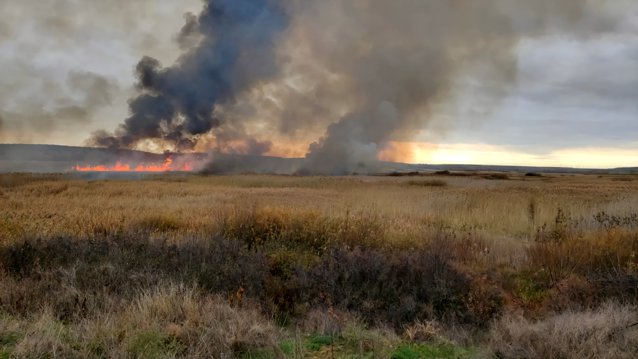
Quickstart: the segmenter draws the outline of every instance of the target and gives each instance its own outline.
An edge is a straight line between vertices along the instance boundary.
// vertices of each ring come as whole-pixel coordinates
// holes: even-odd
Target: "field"
[[[222,358],[637,358],[638,354],[638,175],[582,175],[495,173],[442,173],[438,175],[336,177],[159,175],[136,178],[63,175],[0,174],[0,358],[125,358],[215,357]]]

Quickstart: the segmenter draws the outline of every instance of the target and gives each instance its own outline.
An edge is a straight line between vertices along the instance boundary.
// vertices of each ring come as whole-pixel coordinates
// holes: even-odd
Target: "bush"
[[[158,232],[163,233],[167,232],[176,231],[180,229],[185,227],[185,225],[179,221],[175,219],[168,216],[150,216],[143,219],[133,225],[132,228],[134,230],[138,230],[150,232]]]
[[[623,307],[613,304],[608,304],[598,309],[580,312],[567,312],[542,320],[534,322],[520,317],[508,316],[503,318],[494,325],[490,333],[490,347],[497,357],[505,359],[512,358],[551,358],[561,359],[580,358],[613,359],[634,358],[638,357],[638,327],[628,327],[638,320],[638,313],[635,307]]]
[[[385,233],[385,229],[375,216],[363,214],[350,215],[349,213],[342,217],[333,218],[321,216],[313,211],[291,213],[279,210],[269,209],[253,209],[239,210],[225,214],[221,221],[221,227],[220,231],[224,237],[241,241],[250,249],[254,250],[261,249],[271,250],[275,248],[283,248],[293,250],[310,252],[315,255],[321,255],[331,248],[339,246],[372,246],[382,244]]]
[[[74,240],[66,238],[31,240],[15,243],[2,249],[0,255],[0,271],[4,270],[9,276],[0,282],[0,309],[11,313],[28,314],[43,306],[51,307],[58,319],[71,320],[70,316],[97,310],[104,305],[107,295],[129,299],[141,290],[155,287],[163,281],[192,283],[211,293],[234,293],[242,286],[248,296],[264,300],[265,275],[269,272],[265,255],[249,251],[238,242],[215,237],[208,240],[185,240],[178,245],[158,240],[141,240],[114,237],[97,240]]]
[[[499,313],[501,309],[500,293],[486,292],[481,295],[474,285],[473,279],[456,265],[457,257],[452,238],[447,242],[443,239],[421,249],[413,250],[382,251],[375,249],[357,248],[353,250],[336,249],[325,255],[318,264],[306,270],[299,268],[296,276],[286,287],[288,300],[293,303],[308,303],[312,306],[333,306],[341,310],[359,313],[364,321],[371,324],[391,323],[397,328],[420,319],[438,319],[478,325],[482,325]]]
[[[132,357],[141,358],[185,357],[190,358],[217,358],[240,357],[257,350],[270,357],[282,357],[277,345],[279,334],[276,328],[255,309],[232,308],[225,300],[217,296],[206,296],[183,286],[161,284],[156,289],[140,293],[131,301],[123,305],[111,305],[93,316],[73,323],[62,323],[47,309],[24,320],[0,321],[0,355],[5,350],[9,357],[43,358],[52,357],[93,358],[97,357],[120,358]],[[5,330],[5,322],[12,326]]]
[[[265,311],[282,318],[303,316],[311,307],[325,308],[332,307],[337,310],[359,313],[367,323],[392,323],[397,329],[417,319],[443,319],[464,323],[482,325],[499,314],[502,304],[500,293],[488,277],[471,270],[469,265],[478,254],[472,242],[448,237],[437,239],[419,249],[396,250],[379,248],[343,246],[325,251],[323,255],[277,247],[268,251],[265,245],[250,249],[243,241],[214,237],[207,240],[185,240],[178,244],[160,240],[139,240],[116,236],[97,240],[75,240],[64,238],[28,240],[5,247],[0,255],[0,266],[9,276],[0,283],[0,309],[10,313],[26,315],[42,307],[49,307],[56,318],[65,322],[77,321],[103,309],[113,297],[121,301],[129,300],[141,290],[153,288],[165,281],[194,284],[204,292],[225,295],[236,294],[240,288],[247,298],[259,302]],[[355,224],[338,231],[347,244],[365,233],[369,227]]]
[[[394,353],[392,354],[391,359],[412,359],[429,358],[452,359],[476,358],[476,353],[460,347],[445,343],[439,344],[405,344],[396,349]]]
[[[427,187],[443,187],[447,186],[447,182],[440,180],[424,180],[422,181],[409,181],[406,183],[410,186]]]
[[[543,226],[539,231],[534,242],[527,250],[527,267],[529,271],[535,273],[535,278],[540,281],[540,285],[550,288],[557,286],[568,278],[580,278],[579,281],[590,283],[579,285],[583,287],[596,287],[598,294],[605,297],[628,298],[635,298],[638,293],[638,276],[636,254],[638,250],[638,233],[629,229],[619,227],[608,224],[616,221],[607,216],[599,214],[595,217],[603,228],[585,233],[581,233],[576,226],[576,222],[559,209],[553,227]],[[631,224],[631,220],[622,221],[618,219],[618,225],[625,223]]]
[[[482,176],[484,179],[493,180],[508,180],[509,178],[508,174],[504,173],[489,173],[491,174],[486,174]]]

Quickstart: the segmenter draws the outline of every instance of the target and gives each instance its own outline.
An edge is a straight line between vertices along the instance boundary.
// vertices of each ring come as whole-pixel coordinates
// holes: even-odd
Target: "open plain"
[[[120,357],[143,358],[198,357],[291,358],[314,357],[357,358],[522,358],[631,358],[638,354],[638,309],[638,177],[634,175],[601,175],[444,172],[437,174],[331,177],[273,176],[210,176],[187,174],[94,177],[90,174],[0,174],[0,357]]]

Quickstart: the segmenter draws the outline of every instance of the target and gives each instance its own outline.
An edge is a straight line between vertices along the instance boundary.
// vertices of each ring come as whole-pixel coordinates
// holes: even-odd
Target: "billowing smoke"
[[[191,15],[186,16],[187,21],[178,38],[184,48],[194,47],[186,52],[173,66],[165,68],[155,59],[148,57],[143,58],[136,67],[140,94],[129,102],[131,116],[112,134],[102,132],[96,133],[92,141],[98,145],[110,147],[130,147],[145,139],[160,139],[173,145],[178,149],[188,149],[194,146],[198,136],[209,132],[221,124],[221,120],[214,116],[216,106],[226,103],[258,83],[273,77],[279,72],[275,57],[276,37],[286,28],[288,20],[281,7],[272,0],[206,0],[203,12],[198,17]]]
[[[114,134],[97,134],[94,143],[105,146],[130,147],[145,139],[162,139],[182,149],[192,148],[198,141],[225,153],[261,154],[280,144],[305,142],[307,149],[305,160],[298,170],[304,173],[338,174],[376,171],[378,154],[391,140],[410,139],[411,134],[427,127],[438,108],[454,99],[461,79],[482,83],[480,96],[486,99],[487,107],[496,106],[516,81],[517,67],[516,46],[522,39],[546,35],[593,36],[612,30],[616,23],[613,13],[602,0],[395,0],[206,0],[203,12],[198,17],[189,15],[178,40],[186,52],[174,66],[165,68],[152,58],[144,58],[137,66],[140,95],[130,102],[131,115]]]
[[[538,0],[532,1],[464,0],[338,1],[328,0],[305,5],[311,9],[304,21],[313,22],[311,14],[326,14],[324,19],[315,17],[316,32],[310,32],[311,44],[316,47],[313,51],[353,97],[347,112],[328,127],[323,137],[309,147],[303,172],[337,174],[356,172],[373,172],[378,168],[377,153],[395,137],[401,138],[428,126],[433,110],[454,96],[455,83],[461,76],[477,78],[483,85],[483,95],[495,106],[516,80],[517,64],[515,45],[523,37],[541,35],[547,31],[584,31],[576,25],[583,19],[587,0]],[[349,15],[335,18],[328,29],[319,32],[320,23],[339,13]]]

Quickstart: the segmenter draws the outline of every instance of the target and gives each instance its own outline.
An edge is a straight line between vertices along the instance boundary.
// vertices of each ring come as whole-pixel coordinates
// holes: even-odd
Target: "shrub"
[[[638,356],[638,327],[629,328],[631,324],[638,321],[638,313],[635,307],[623,307],[613,304],[607,304],[597,309],[580,312],[567,312],[534,322],[521,317],[509,316],[503,318],[492,327],[490,334],[490,347],[497,357],[506,359],[511,358],[540,358],[557,359],[584,358],[611,359],[634,358]]]
[[[4,349],[10,357],[42,358],[53,357],[91,358],[98,357],[121,358],[125,357],[146,358],[180,357],[195,358],[215,358],[242,357],[250,353],[261,352],[266,357],[281,357],[281,352],[276,344],[279,336],[278,330],[255,309],[233,308],[220,297],[199,294],[196,290],[182,286],[161,284],[155,289],[140,293],[131,301],[123,305],[113,304],[91,317],[67,324],[61,322],[47,309],[22,321],[13,321],[12,331],[6,330],[0,320],[0,339],[9,338],[0,343],[0,355]],[[13,334],[16,328],[25,334]]]
[[[224,237],[240,240],[251,250],[264,249],[270,250],[280,247],[293,250],[310,252],[316,255],[321,255],[330,248],[343,245],[352,247],[377,245],[383,241],[385,229],[376,216],[362,213],[353,215],[349,213],[342,217],[332,218],[321,216],[317,213],[312,211],[291,213],[280,210],[251,208],[247,210],[237,210],[226,214],[222,217],[220,231]]]
[[[627,229],[619,228],[614,225],[609,225],[610,221],[615,222],[608,217],[600,214],[595,218],[607,228],[596,231],[581,233],[576,226],[574,221],[559,209],[552,227],[543,226],[538,232],[535,242],[527,249],[528,260],[527,265],[529,270],[537,273],[536,277],[549,287],[554,286],[571,275],[579,276],[594,284],[607,285],[611,283],[616,283],[620,286],[613,291],[622,290],[622,283],[631,283],[637,281],[635,267],[636,259],[635,255],[638,251],[638,233]]]
[[[333,336],[323,335],[317,335],[313,334],[309,336],[307,343],[307,349],[311,351],[317,351],[321,349],[322,347],[334,344],[334,340]]]
[[[256,309],[232,308],[224,299],[217,296],[202,295],[191,289],[180,286],[168,285],[142,294],[129,306],[123,311],[116,311],[114,323],[104,322],[109,332],[124,330],[129,351],[146,350],[150,347],[165,353],[175,353],[181,357],[223,357],[225,353],[237,358],[254,349],[267,349],[271,352],[278,352],[277,343],[278,332]]]
[[[235,293],[239,287],[245,288],[247,296],[264,300],[265,277],[269,271],[265,255],[249,251],[237,242],[215,237],[208,240],[185,240],[178,245],[158,240],[137,240],[129,238],[107,238],[99,240],[73,240],[65,238],[20,241],[4,248],[0,254],[0,270],[4,269],[9,276],[0,282],[0,308],[11,313],[29,314],[43,305],[52,308],[56,317],[65,320],[71,320],[70,315],[85,315],[102,307],[107,296],[130,298],[142,289],[154,287],[164,281],[192,283],[211,293]]]
[[[491,174],[486,174],[482,176],[484,179],[493,180],[508,180],[509,178],[509,176],[505,173],[489,173]]]
[[[133,231],[140,230],[150,232],[158,232],[162,233],[174,231],[178,230],[184,227],[184,224],[177,220],[168,216],[149,216],[139,221],[132,226]]]
[[[418,181],[414,180],[416,181],[409,181],[406,183],[410,186],[427,187],[443,187],[447,186],[447,182],[440,180],[428,180]]]
[[[453,344],[442,343],[440,344],[405,344],[398,347],[391,356],[391,359],[412,359],[429,358],[452,359],[476,358],[476,353],[461,347],[454,346]]]
[[[611,215],[603,211],[601,211],[594,215],[594,220],[601,226],[607,230],[620,227],[627,227],[632,228],[638,227],[638,214],[634,213],[627,215]]]
[[[442,339],[442,335],[443,329],[440,324],[434,321],[416,321],[415,323],[406,327],[404,331],[404,338],[411,342],[422,343],[434,342]]]
[[[357,248],[353,250],[335,249],[322,258],[321,262],[307,270],[299,269],[293,283],[287,286],[289,300],[298,303],[308,303],[312,306],[331,305],[343,310],[358,312],[366,323],[390,323],[399,328],[418,319],[442,319],[481,325],[500,312],[500,304],[493,307],[491,303],[484,308],[479,302],[485,299],[499,304],[502,300],[492,298],[492,294],[481,298],[473,288],[472,279],[455,265],[454,245],[445,245],[438,242],[418,250],[381,251],[374,249]]]

